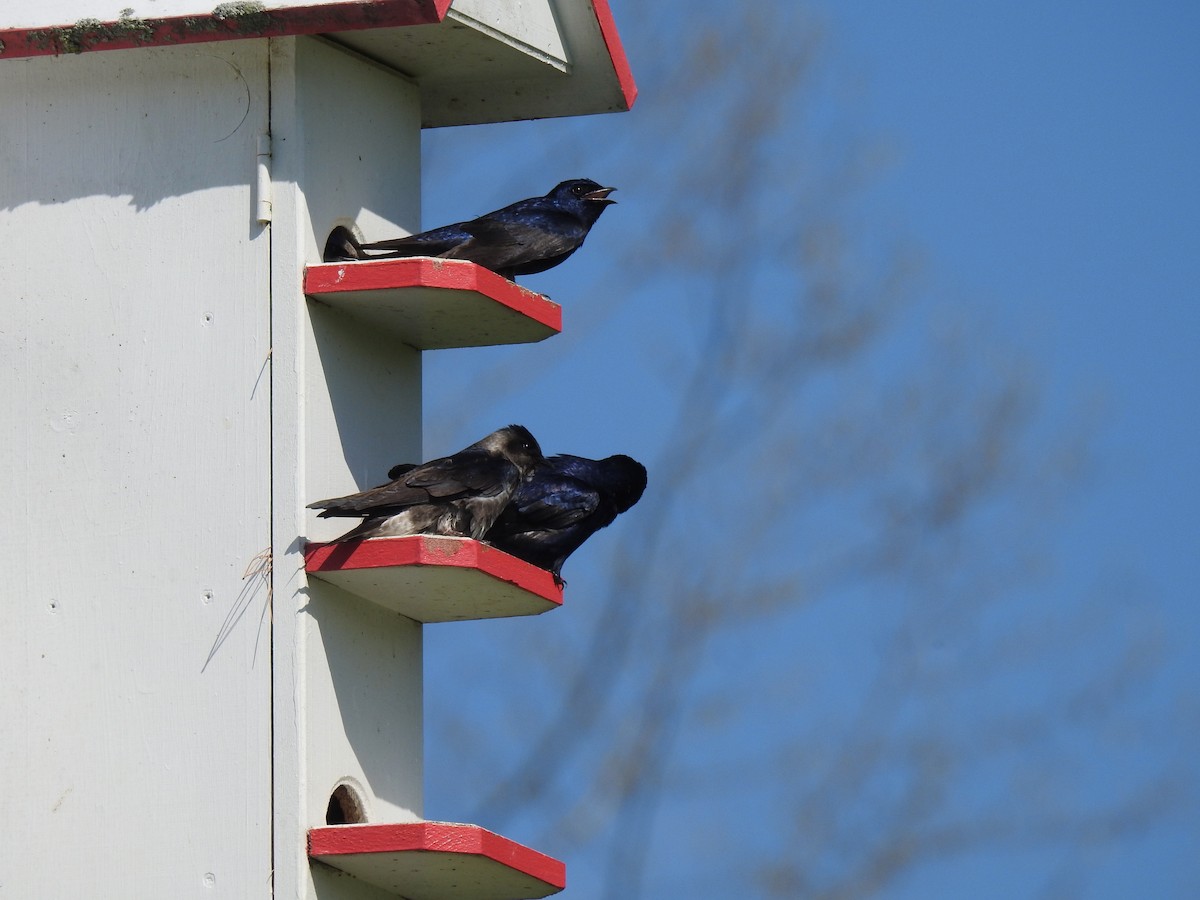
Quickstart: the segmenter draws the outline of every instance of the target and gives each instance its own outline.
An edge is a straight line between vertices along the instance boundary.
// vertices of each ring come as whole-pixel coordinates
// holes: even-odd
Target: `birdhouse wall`
[[[357,818],[373,824],[416,822],[423,816],[422,625],[304,573],[305,543],[336,538],[356,520],[319,519],[306,504],[382,483],[391,465],[427,459],[421,438],[421,353],[403,340],[431,348],[541,338],[560,329],[557,307],[481,271],[479,283],[421,284],[421,304],[444,306],[417,331],[396,327],[396,296],[364,315],[360,300],[305,298],[303,276],[338,223],[376,241],[420,230],[420,128],[627,109],[636,94],[605,0],[345,2],[229,4],[193,10],[191,0],[160,0],[152,10],[89,0],[58,0],[10,11],[0,26],[0,277],[0,559],[8,575],[1,590],[0,790],[8,829],[0,846],[0,893],[7,897],[211,897],[376,900],[388,894],[306,855],[309,830],[327,825],[333,791],[349,789]],[[437,859],[431,891],[459,881],[457,866]],[[464,568],[449,580],[464,595],[473,583]],[[388,847],[372,864],[386,869],[397,848]]]
[[[268,59],[265,41],[0,61],[0,422],[1,559],[7,573],[1,593],[0,790],[6,827],[0,847],[0,894],[13,897],[156,897],[271,896],[271,638],[265,581],[244,574],[271,544],[270,236],[251,214],[256,138],[268,129]]]
[[[1,477],[7,515],[0,519],[0,556],[11,574],[0,597],[6,625],[0,640],[0,712],[7,724],[0,765],[8,832],[0,850],[0,885],[14,896],[192,896],[370,898],[378,893],[363,883],[310,870],[304,843],[308,827],[325,824],[330,793],[340,782],[353,786],[370,821],[411,821],[422,814],[421,626],[322,584],[305,584],[303,540],[333,536],[346,525],[313,518],[305,503],[380,481],[394,462],[421,457],[420,353],[303,297],[301,276],[336,221],[388,236],[416,229],[419,217],[420,108],[416,90],[405,78],[314,38],[286,38],[11,60],[0,62],[0,236],[6,249],[0,260]],[[255,173],[261,163],[271,170],[262,196]],[[274,579],[260,565],[273,550]]]
[[[304,506],[316,499],[352,492],[384,481],[392,464],[422,459],[420,353],[343,312],[302,296],[303,265],[318,262],[325,239],[333,225],[357,223],[370,238],[418,230],[420,193],[420,106],[417,88],[398,75],[315,38],[273,40],[271,57],[274,206],[272,289],[275,389],[274,423],[275,593],[276,888],[280,896],[345,897],[366,887],[325,879],[307,863],[303,838],[309,828],[325,824],[331,793],[343,783],[360,799],[367,822],[418,821],[423,810],[421,625],[303,575],[303,540],[327,540],[349,529],[356,521],[320,519]]]

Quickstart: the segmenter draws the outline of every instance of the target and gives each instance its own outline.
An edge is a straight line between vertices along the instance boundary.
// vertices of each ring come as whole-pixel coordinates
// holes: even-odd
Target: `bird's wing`
[[[398,511],[408,506],[430,501],[430,492],[408,486],[402,480],[393,482],[355,494],[318,501],[307,507],[323,510],[321,517],[338,516],[351,516],[367,514],[377,515]]]
[[[510,269],[534,261],[556,257],[575,250],[586,236],[587,230],[579,220],[569,215],[560,213],[507,218],[484,217],[464,224],[463,229],[471,236],[471,240],[458,246],[448,254],[448,258],[465,258],[491,269]]]
[[[430,502],[431,493],[423,487],[407,484],[401,479],[363,491],[308,504],[308,509],[324,510],[321,516],[340,516],[383,515],[399,511],[409,506]]]
[[[526,524],[548,529],[561,529],[580,522],[592,514],[599,507],[600,499],[598,492],[573,479],[555,479],[530,497],[517,496],[511,506]]]
[[[309,507],[323,510],[322,516],[382,515],[396,512],[407,507],[440,499],[449,499],[468,493],[489,497],[500,491],[509,464],[506,460],[475,452],[464,452],[451,457],[441,458],[416,466],[402,464],[394,467],[388,474],[394,481],[359,493],[312,503]]]
[[[417,234],[401,238],[361,244],[361,249],[376,254],[393,254],[397,256],[428,256],[435,257],[444,256],[464,244],[472,241],[472,235],[464,230],[465,223],[456,223]]]
[[[401,476],[401,481],[409,487],[422,489],[435,498],[448,498],[464,494],[484,497],[495,496],[504,490],[511,484],[516,472],[515,467],[506,459],[481,451],[465,451],[451,457],[443,458],[417,467]]]

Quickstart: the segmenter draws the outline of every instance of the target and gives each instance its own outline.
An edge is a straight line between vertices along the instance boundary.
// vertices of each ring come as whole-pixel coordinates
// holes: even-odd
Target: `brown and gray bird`
[[[546,195],[522,200],[469,221],[455,223],[406,237],[363,244],[345,227],[337,226],[330,235],[323,255],[324,261],[380,259],[421,256],[472,261],[512,281],[517,276],[541,272],[560,264],[579,248],[604,209],[616,202],[608,196],[615,190],[588,179],[562,181]]]
[[[430,534],[471,537],[479,541],[495,522],[524,478],[544,459],[534,435],[521,425],[510,425],[496,431],[458,453],[414,466],[397,466],[388,474],[394,481],[359,493],[315,502],[308,507],[322,510],[320,517],[362,517],[364,521],[336,541],[373,537]]]

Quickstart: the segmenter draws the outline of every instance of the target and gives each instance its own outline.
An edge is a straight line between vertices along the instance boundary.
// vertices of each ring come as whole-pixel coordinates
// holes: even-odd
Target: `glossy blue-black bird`
[[[506,507],[484,538],[495,547],[552,573],[557,583],[562,584],[561,570],[565,560],[593,534],[638,502],[647,486],[647,472],[642,464],[625,455],[617,455],[598,460],[562,454],[546,459],[535,467],[532,474],[519,486]]]
[[[362,492],[309,504],[309,508],[322,509],[320,516],[364,517],[364,521],[336,541],[370,537],[433,534],[482,538],[507,505],[518,487],[544,458],[535,437],[521,425],[511,425],[498,430],[457,453],[418,465],[396,466],[389,474],[391,482]]]
[[[421,256],[469,260],[511,280],[518,276],[542,272],[564,261],[581,246],[590,230],[606,207],[615,203],[609,196],[615,189],[587,179],[563,181],[544,196],[522,200],[469,221],[456,223],[402,238],[361,244],[344,226],[335,227],[328,240],[324,255],[325,261],[373,259]]]

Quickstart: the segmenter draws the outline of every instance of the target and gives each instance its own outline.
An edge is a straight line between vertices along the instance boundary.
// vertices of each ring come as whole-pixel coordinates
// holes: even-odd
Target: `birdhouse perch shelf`
[[[311,829],[308,836],[309,857],[343,871],[384,890],[408,900],[434,900],[450,896],[464,900],[517,900],[546,897],[565,888],[565,867],[564,863],[474,825],[433,822],[331,826]]]
[[[488,545],[468,538],[421,535],[311,544],[305,550],[305,568],[310,577],[317,578],[385,608],[424,623],[535,615],[562,606],[562,591],[551,574]]]
[[[537,342],[562,331],[561,307],[543,295],[530,291],[476,264],[465,261],[419,257],[369,261],[324,263],[306,267],[303,292],[314,302],[324,303],[394,334],[404,343],[421,350]]]

